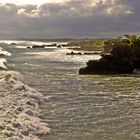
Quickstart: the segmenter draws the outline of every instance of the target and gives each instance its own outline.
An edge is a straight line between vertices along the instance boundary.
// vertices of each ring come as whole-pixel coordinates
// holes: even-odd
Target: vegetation
[[[130,42],[129,41],[129,45],[133,51],[136,56],[136,57],[140,57],[140,37],[134,36],[128,36],[127,34],[127,38]]]
[[[85,39],[83,40],[77,40],[69,43],[68,45],[71,46],[80,46],[81,48],[77,50],[95,51],[98,51],[96,50],[101,51],[103,50],[104,42],[107,40],[103,39]]]
[[[134,71],[134,69],[140,68],[140,37],[134,36],[125,35],[125,36],[126,37],[113,40],[108,40],[104,42],[104,51],[101,59],[97,61],[93,60],[91,60],[88,62],[87,63],[87,67],[83,68],[80,69],[79,73],[81,74],[85,74],[104,73],[130,73]]]

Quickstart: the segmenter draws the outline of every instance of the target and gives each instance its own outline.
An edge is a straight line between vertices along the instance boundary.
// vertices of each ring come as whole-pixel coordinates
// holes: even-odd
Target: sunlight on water
[[[91,59],[98,59],[101,57],[98,55],[93,55],[85,56],[81,55],[83,56],[79,55],[66,55],[66,53],[70,53],[71,51],[72,50],[64,49],[55,49],[55,50],[51,52],[47,52],[47,50],[44,52],[45,51],[41,52],[43,51],[39,52],[29,52],[25,53],[30,56],[27,57],[31,57],[33,59],[46,59],[52,61],[59,61],[63,62],[61,61],[68,62],[84,62],[84,63]]]
[[[59,44],[66,44],[69,42],[55,42],[41,41],[22,41],[18,40],[20,41],[14,40],[0,40],[0,43],[5,43],[9,45],[11,44],[15,44],[15,46],[18,45],[22,45],[26,46],[31,45],[42,45],[47,44],[45,45],[56,44],[54,43]]]

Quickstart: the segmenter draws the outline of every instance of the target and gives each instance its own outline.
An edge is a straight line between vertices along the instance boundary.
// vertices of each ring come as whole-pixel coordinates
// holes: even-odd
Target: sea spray
[[[44,103],[44,99],[41,93],[38,92],[24,83],[24,79],[22,75],[18,72],[8,70],[6,63],[5,64],[6,60],[5,58],[0,58],[0,67],[2,67],[0,73],[0,121],[0,139],[3,140],[39,140],[39,135],[43,135],[48,133],[50,130],[47,125],[46,123],[43,123],[39,116],[40,116],[39,109],[39,105],[43,103]]]

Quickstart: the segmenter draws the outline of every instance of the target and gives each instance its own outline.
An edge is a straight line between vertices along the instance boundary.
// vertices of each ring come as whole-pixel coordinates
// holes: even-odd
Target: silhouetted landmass
[[[108,40],[104,42],[104,51],[102,54],[102,58],[98,60],[91,60],[87,62],[87,66],[79,70],[79,74],[116,74],[131,73],[135,70],[133,69],[139,69],[140,67],[140,37],[134,36],[125,35],[125,38],[122,38],[114,40]]]

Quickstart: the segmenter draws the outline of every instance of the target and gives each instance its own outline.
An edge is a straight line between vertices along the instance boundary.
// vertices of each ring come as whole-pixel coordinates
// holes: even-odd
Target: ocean
[[[41,107],[42,116],[43,122],[46,122],[51,129],[51,133],[44,136],[39,136],[44,140],[103,140],[136,140],[140,139],[140,74],[138,73],[126,75],[79,75],[78,71],[81,67],[85,66],[87,61],[91,59],[98,59],[101,57],[98,55],[82,56],[67,56],[66,53],[72,51],[65,48],[59,48],[31,49],[26,48],[26,46],[30,46],[34,42],[20,42],[20,44],[10,45],[11,41],[8,45],[2,46],[7,50],[12,53],[12,56],[8,57],[8,60],[10,69],[15,70],[20,72],[24,75],[25,81],[28,85],[34,88],[49,98],[44,106]]]

